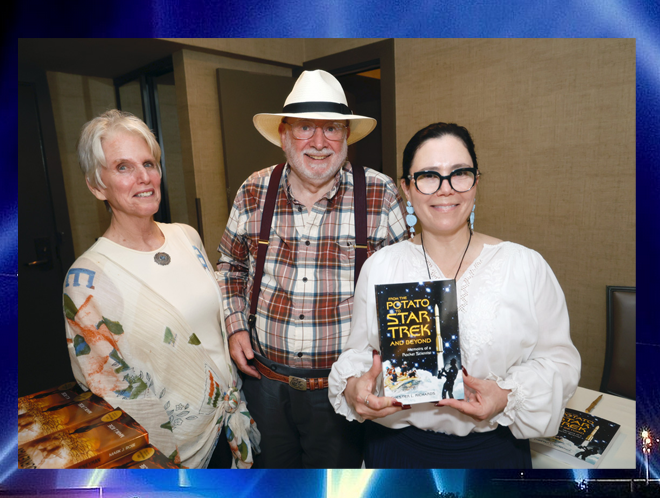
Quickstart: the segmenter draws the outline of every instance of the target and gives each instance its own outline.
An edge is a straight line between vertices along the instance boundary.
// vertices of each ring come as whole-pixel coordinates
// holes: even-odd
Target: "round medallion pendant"
[[[170,256],[166,253],[162,252],[157,252],[154,257],[154,261],[159,265],[163,266],[168,265],[171,261],[171,260]]]

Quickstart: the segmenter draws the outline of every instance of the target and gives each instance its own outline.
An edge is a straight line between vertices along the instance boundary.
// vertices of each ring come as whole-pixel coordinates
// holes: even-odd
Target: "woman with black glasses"
[[[333,367],[329,382],[329,397],[336,411],[351,420],[368,421],[365,463],[368,468],[531,468],[528,438],[555,435],[567,402],[574,393],[580,376],[580,356],[570,339],[568,314],[564,295],[550,267],[537,252],[512,242],[507,242],[474,231],[475,200],[480,176],[474,144],[468,130],[455,124],[434,123],[417,132],[404,149],[402,187],[407,199],[412,239],[382,249],[366,261],[356,287],[351,335],[345,350]],[[453,383],[457,375],[464,385],[464,399],[441,399],[436,403],[403,404],[394,398],[382,396],[380,346],[375,287],[379,284],[428,281],[454,278],[456,284],[462,370],[451,374]],[[418,218],[422,231],[414,237],[414,226]]]

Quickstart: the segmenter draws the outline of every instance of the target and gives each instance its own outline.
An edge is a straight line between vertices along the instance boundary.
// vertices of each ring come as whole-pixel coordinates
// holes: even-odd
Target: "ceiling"
[[[164,58],[181,49],[182,45],[171,41],[155,39],[123,39],[23,38],[18,40],[18,57],[19,65],[37,67],[44,70],[107,78],[116,78]]]

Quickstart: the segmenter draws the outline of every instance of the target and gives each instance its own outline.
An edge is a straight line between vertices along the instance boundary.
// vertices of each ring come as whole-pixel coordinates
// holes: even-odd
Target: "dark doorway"
[[[346,92],[349,106],[355,114],[365,115],[377,119],[379,126],[366,138],[349,147],[349,160],[382,172],[396,180],[397,173],[396,156],[395,70],[394,61],[394,40],[390,39],[306,62],[303,66],[305,70],[322,69],[332,73],[340,81]]]
[[[374,118],[377,122],[375,129],[363,139],[348,148],[348,160],[353,164],[369,167],[378,171],[383,172],[382,156],[382,132],[380,68],[375,68],[360,73],[344,75],[336,75],[345,91],[349,107],[354,114]]]
[[[18,172],[20,224],[18,242],[18,266],[19,270],[18,289],[18,395],[21,396],[74,380],[67,349],[61,300],[65,272],[73,262],[73,249],[68,214],[51,105],[45,75],[41,71],[19,70],[18,99]]]

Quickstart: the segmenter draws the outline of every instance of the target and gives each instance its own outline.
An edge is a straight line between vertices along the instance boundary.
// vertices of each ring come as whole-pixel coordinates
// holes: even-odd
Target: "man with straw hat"
[[[239,189],[219,249],[218,277],[223,293],[230,354],[244,375],[243,389],[249,409],[262,434],[261,453],[255,460],[255,468],[360,468],[362,461],[362,427],[336,414],[327,397],[327,375],[349,337],[354,284],[364,258],[384,246],[406,238],[402,201],[393,180],[371,169],[353,166],[347,160],[347,147],[368,135],[377,124],[373,118],[351,114],[341,84],[329,73],[319,70],[302,72],[286,101],[282,113],[254,115],[253,124],[264,137],[284,150],[286,163],[253,173]]]

